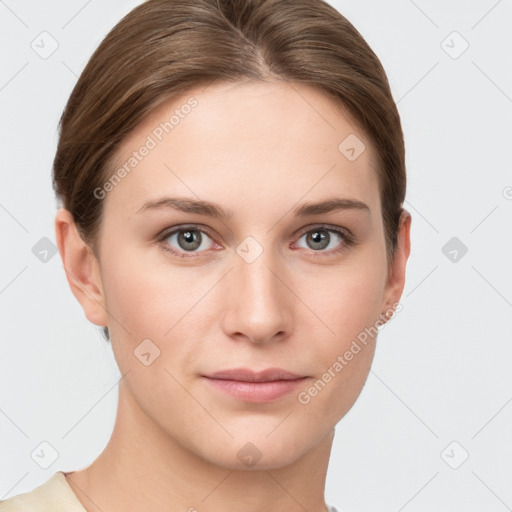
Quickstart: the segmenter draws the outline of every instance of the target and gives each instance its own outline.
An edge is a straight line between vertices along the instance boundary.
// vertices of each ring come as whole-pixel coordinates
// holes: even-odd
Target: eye
[[[346,248],[346,247],[354,244],[354,240],[352,236],[340,230],[330,228],[326,226],[319,226],[304,233],[299,240],[299,241],[303,238],[305,239],[306,247],[302,246],[307,249],[310,249],[316,252],[327,253],[336,253]]]
[[[193,227],[184,226],[162,234],[158,239],[162,244],[163,249],[183,258],[196,256],[192,253],[202,252],[212,247],[215,244],[208,234],[203,230]]]
[[[164,250],[173,254],[181,258],[193,257],[200,257],[201,253],[218,246],[212,239],[212,237],[203,229],[193,226],[182,226],[164,232],[157,238]],[[326,226],[318,226],[305,232],[299,237],[299,241],[304,238],[307,246],[300,245],[298,246],[323,255],[336,254],[355,244],[355,239],[350,232]]]

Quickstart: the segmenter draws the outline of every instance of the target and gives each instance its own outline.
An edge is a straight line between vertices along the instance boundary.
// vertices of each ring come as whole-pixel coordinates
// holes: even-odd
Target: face
[[[363,333],[378,324],[379,315],[399,299],[401,287],[389,288],[382,213],[376,172],[377,160],[372,144],[349,117],[321,92],[301,84],[247,82],[196,89],[161,105],[127,137],[117,155],[118,178],[97,191],[104,213],[99,239],[98,278],[107,315],[102,324],[89,306],[83,307],[91,320],[109,327],[114,353],[129,392],[145,415],[168,435],[202,459],[227,468],[243,468],[243,454],[261,458],[259,468],[270,468],[292,463],[317,445],[353,405],[367,378],[375,348],[375,338]],[[277,367],[302,377],[286,382],[250,384],[204,377],[216,372],[243,368],[256,372]]]

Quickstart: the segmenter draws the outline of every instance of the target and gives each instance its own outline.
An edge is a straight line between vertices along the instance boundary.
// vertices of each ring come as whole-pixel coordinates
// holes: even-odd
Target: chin
[[[270,434],[271,430],[254,428],[243,432],[232,433],[233,438],[226,435],[215,439],[209,438],[207,447],[203,445],[200,456],[215,465],[234,471],[254,471],[278,469],[293,464],[317,444],[314,439],[308,439],[303,428],[297,428],[295,436],[289,426],[285,429],[282,425],[275,430],[276,425],[274,421],[274,431]]]

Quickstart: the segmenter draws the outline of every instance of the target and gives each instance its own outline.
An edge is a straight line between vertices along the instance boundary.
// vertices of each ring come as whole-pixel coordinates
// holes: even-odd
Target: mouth
[[[310,377],[290,372],[286,370],[278,368],[270,368],[259,372],[255,372],[249,369],[240,368],[222,371],[203,376],[214,388],[239,400],[247,402],[258,403],[264,403],[276,400],[290,393]]]

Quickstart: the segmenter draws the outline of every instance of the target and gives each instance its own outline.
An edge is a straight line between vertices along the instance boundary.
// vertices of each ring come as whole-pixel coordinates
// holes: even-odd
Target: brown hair
[[[110,31],[93,54],[72,91],[59,123],[60,136],[53,166],[53,188],[63,207],[69,210],[83,239],[97,255],[96,239],[102,216],[102,203],[93,192],[106,182],[113,171],[112,165],[117,150],[125,137],[155,108],[172,97],[202,84],[267,79],[304,83],[317,87],[350,113],[359,127],[375,145],[379,160],[377,171],[381,198],[388,262],[392,259],[396,247],[399,223],[406,188],[405,151],[400,119],[385,72],[378,58],[352,24],[335,9],[322,0],[148,0],[131,11]],[[105,326],[104,333],[108,340],[108,330]]]

